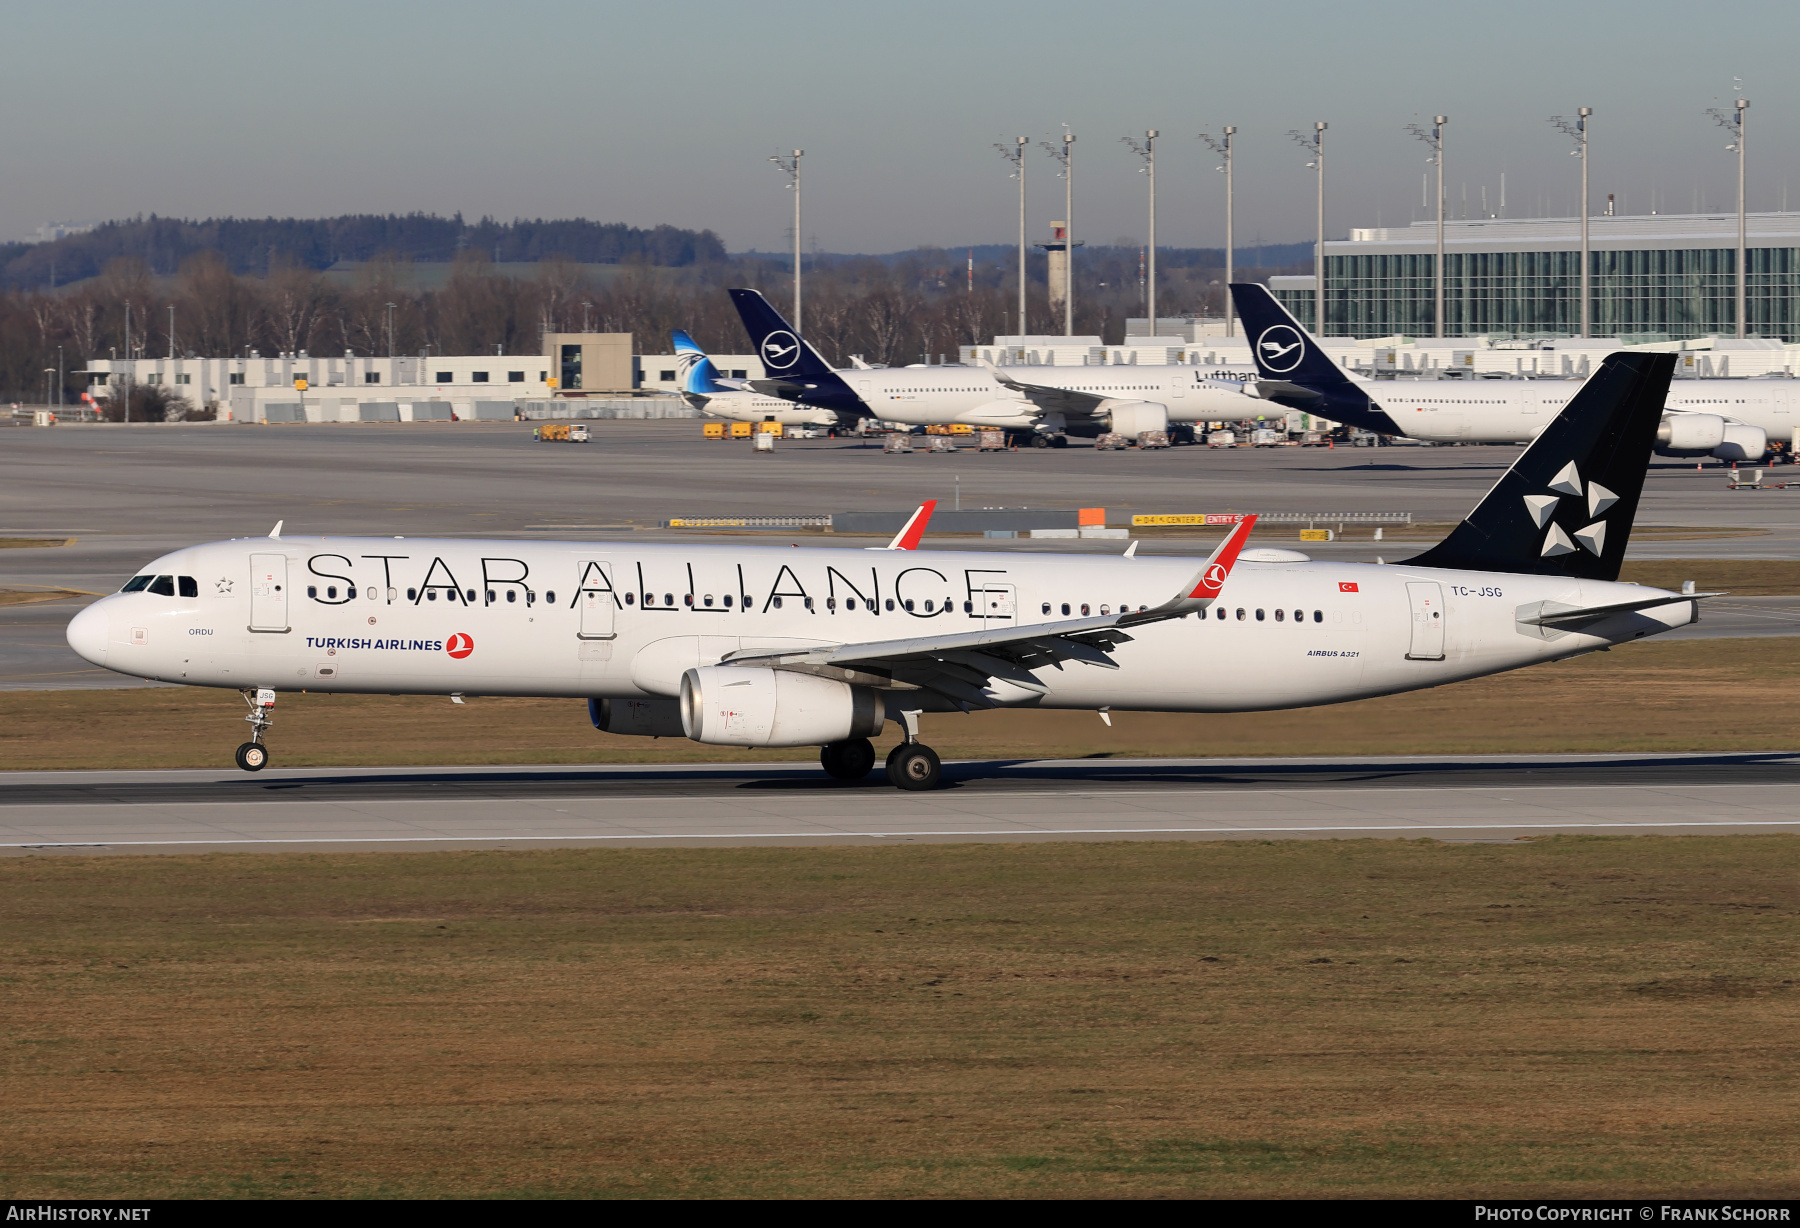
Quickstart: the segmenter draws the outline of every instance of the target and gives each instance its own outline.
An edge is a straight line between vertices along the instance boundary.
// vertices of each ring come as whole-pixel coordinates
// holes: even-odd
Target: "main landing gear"
[[[910,791],[925,791],[937,788],[941,782],[941,763],[937,754],[927,746],[916,742],[903,742],[895,747],[887,756],[886,769],[889,780],[897,788]]]
[[[874,767],[875,753],[872,743],[866,738],[856,738],[824,745],[821,749],[821,764],[825,771],[835,779],[848,781],[864,779]]]
[[[885,768],[889,782],[897,788],[909,791],[923,791],[937,788],[941,783],[941,763],[937,754],[922,743],[908,741],[895,746],[887,757]],[[858,738],[824,745],[819,758],[825,771],[835,779],[847,781],[861,780],[867,776],[875,765],[875,750],[867,738]]]
[[[240,769],[251,772],[259,771],[268,764],[269,752],[263,740],[273,721],[269,711],[275,703],[275,691],[266,689],[246,690],[241,693],[251,711],[244,719],[253,725],[251,740],[240,745],[235,752],[235,762]]]

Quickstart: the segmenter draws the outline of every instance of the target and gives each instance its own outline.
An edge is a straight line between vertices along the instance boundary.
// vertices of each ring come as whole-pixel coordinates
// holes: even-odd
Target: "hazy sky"
[[[1578,168],[1546,117],[1592,105],[1594,199],[1618,192],[1629,211],[1688,211],[1701,190],[1713,209],[1733,202],[1734,160],[1703,109],[1730,102],[1736,75],[1750,98],[1751,209],[1800,205],[1800,76],[1791,71],[1800,9],[1756,0],[1709,8],[1688,3],[1209,3],[816,2],[585,4],[546,0],[269,4],[166,0],[159,4],[14,1],[6,6],[5,124],[0,130],[0,238],[23,238],[48,219],[94,221],[137,214],[279,216],[409,211],[598,219],[714,228],[733,250],[786,246],[792,200],[768,154],[805,148],[807,246],[851,252],[1009,240],[1016,232],[1016,190],[993,143],[1030,135],[1031,237],[1062,213],[1062,185],[1034,141],[1076,131],[1077,234],[1097,243],[1145,235],[1145,181],[1120,136],[1159,127],[1159,243],[1216,245],[1223,241],[1223,177],[1195,133],[1238,124],[1238,242],[1303,240],[1313,233],[1313,176],[1286,131],[1328,120],[1328,231],[1418,216],[1425,149],[1402,130],[1438,111],[1449,114],[1447,178],[1454,209],[1497,203],[1501,171],[1506,171],[1509,216],[1573,212]]]

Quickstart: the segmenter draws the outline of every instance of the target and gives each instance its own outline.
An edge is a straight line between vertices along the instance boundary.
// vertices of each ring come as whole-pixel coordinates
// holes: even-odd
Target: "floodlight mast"
[[[1042,141],[1039,145],[1062,165],[1061,177],[1065,180],[1064,260],[1064,312],[1065,336],[1073,337],[1073,256],[1075,247],[1072,202],[1072,148],[1076,138],[1065,125],[1060,148]]]
[[[1216,169],[1226,175],[1226,237],[1225,266],[1227,291],[1224,295],[1226,337],[1234,336],[1234,303],[1228,287],[1235,281],[1234,262],[1234,222],[1233,139],[1237,129],[1234,125],[1225,125],[1222,130],[1222,137],[1216,140],[1206,132],[1198,135],[1223,161]]]
[[[1550,123],[1575,140],[1576,148],[1570,152],[1581,159],[1581,208],[1580,231],[1581,253],[1580,286],[1580,336],[1585,339],[1591,336],[1591,296],[1590,223],[1588,157],[1588,121],[1593,113],[1592,107],[1580,107],[1575,121],[1571,123],[1561,116],[1551,116]]]
[[[996,143],[994,147],[1014,167],[1009,177],[1016,178],[1019,184],[1018,229],[1018,275],[1019,331],[1021,338],[1026,332],[1027,292],[1026,245],[1026,171],[1024,155],[1029,138],[1020,135],[1011,146]]]
[[[1314,161],[1307,164],[1308,169],[1315,169],[1317,176],[1317,219],[1315,253],[1315,333],[1323,337],[1325,322],[1325,266],[1323,249],[1324,235],[1325,170],[1324,149],[1324,132],[1329,128],[1325,121],[1315,121],[1313,134],[1309,136],[1301,131],[1290,130],[1288,135],[1313,155]]]
[[[1445,214],[1443,150],[1443,127],[1447,120],[1446,116],[1434,116],[1434,123],[1429,131],[1416,124],[1407,125],[1407,131],[1428,145],[1432,152],[1427,159],[1427,164],[1434,164],[1437,170],[1436,229],[1436,250],[1434,268],[1434,337],[1441,338],[1445,335],[1444,328],[1445,305],[1444,300],[1444,276],[1445,254],[1444,226]]]
[[[1748,336],[1746,313],[1747,246],[1746,219],[1746,142],[1745,120],[1750,103],[1747,98],[1737,97],[1732,114],[1728,115],[1715,108],[1709,108],[1706,113],[1733,135],[1733,142],[1726,149],[1737,154],[1738,188],[1735,305],[1737,338]]]
[[[1146,138],[1142,145],[1129,136],[1120,138],[1146,163],[1139,172],[1147,175],[1149,188],[1146,299],[1146,308],[1151,337],[1157,336],[1156,293],[1156,234],[1155,140],[1159,137],[1159,130],[1146,130]]]
[[[804,150],[796,149],[789,155],[770,156],[768,160],[775,164],[788,174],[790,180],[788,187],[794,194],[794,211],[793,326],[797,333],[802,329],[802,287],[801,264],[802,259],[801,202],[801,160],[804,155]]]

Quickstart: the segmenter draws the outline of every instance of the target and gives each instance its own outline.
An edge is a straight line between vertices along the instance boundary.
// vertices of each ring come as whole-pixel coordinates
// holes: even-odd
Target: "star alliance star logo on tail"
[[[1596,482],[1589,481],[1584,488],[1576,464],[1571,460],[1557,474],[1547,488],[1554,494],[1523,496],[1527,512],[1539,529],[1549,526],[1540,553],[1540,557],[1549,558],[1585,549],[1597,557],[1603,556],[1607,523],[1599,516],[1618,502],[1618,495]],[[1591,522],[1571,535],[1552,521],[1563,497],[1581,497],[1585,494]]]

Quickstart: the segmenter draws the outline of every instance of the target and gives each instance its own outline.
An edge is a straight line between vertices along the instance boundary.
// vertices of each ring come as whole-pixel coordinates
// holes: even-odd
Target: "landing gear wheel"
[[[821,765],[828,774],[836,779],[849,781],[864,779],[873,768],[876,756],[872,743],[866,738],[857,738],[825,745],[821,749]]]
[[[1052,438],[1050,446],[1057,449],[1062,449],[1068,447],[1068,439],[1066,435],[1058,434]]]
[[[937,788],[941,782],[941,763],[937,754],[928,747],[918,743],[905,743],[895,748],[887,757],[887,772],[890,782],[897,788],[910,791],[925,791]]]
[[[235,756],[236,763],[243,770],[250,772],[260,771],[268,762],[268,750],[264,745],[254,742],[246,742],[238,747]]]
[[[1053,446],[1050,437],[1040,433],[1031,435],[1031,446],[1034,448],[1047,448]]]

